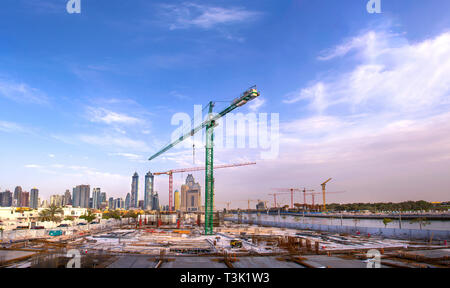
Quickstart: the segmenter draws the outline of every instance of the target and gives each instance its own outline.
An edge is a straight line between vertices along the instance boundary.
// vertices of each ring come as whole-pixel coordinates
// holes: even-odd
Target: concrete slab
[[[16,259],[20,259],[26,257],[30,257],[38,253],[35,252],[27,251],[3,250],[0,250],[0,263],[5,262],[11,261]]]
[[[304,267],[294,262],[281,261],[277,260],[277,257],[240,257],[237,262],[234,262],[233,265],[234,268],[304,268]]]
[[[217,259],[217,257],[176,257],[174,261],[168,262],[164,262],[161,266],[161,268],[227,268],[226,264],[219,262],[213,260]]]
[[[156,262],[151,258],[147,256],[139,255],[128,255],[124,256],[119,256],[119,259],[118,259],[107,267],[108,268],[155,268],[157,262]]]
[[[307,259],[303,261],[303,262],[314,267],[319,268],[367,268],[367,263],[362,260],[354,259],[346,259],[338,257],[323,255],[309,255],[303,257]],[[382,268],[389,268],[389,267],[381,265]]]

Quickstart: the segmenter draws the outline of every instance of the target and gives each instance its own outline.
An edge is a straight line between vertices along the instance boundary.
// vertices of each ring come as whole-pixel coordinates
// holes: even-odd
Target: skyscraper
[[[39,190],[36,188],[32,188],[30,194],[30,207],[34,209],[38,209],[39,207]]]
[[[174,199],[175,197],[174,202],[175,202],[174,205],[175,205],[174,209],[175,211],[179,211],[180,209],[180,193],[177,189],[174,194]]]
[[[132,178],[131,192],[130,207],[131,208],[137,208],[138,206],[138,199],[139,177],[137,173],[138,172],[135,172]]]
[[[2,195],[1,199],[0,206],[7,207],[11,207],[13,203],[13,193],[8,190],[4,191],[6,192],[1,193]]]
[[[22,195],[21,197],[22,192],[22,188],[21,186],[17,186],[14,191],[14,196],[13,200],[14,200],[16,208],[17,207],[21,207],[22,203],[21,204]]]
[[[108,208],[109,210],[113,210],[115,209],[114,206],[114,198],[112,197],[110,197],[108,201]]]
[[[68,205],[72,205],[72,200],[70,192],[70,190],[66,190],[64,195],[64,199],[63,204],[64,206]]]
[[[159,200],[159,196],[157,192],[153,194],[152,199],[152,210],[160,211]]]
[[[95,209],[100,209],[101,203],[102,202],[101,195],[101,189],[99,188],[95,188],[93,189],[92,200],[92,208]]]
[[[198,182],[197,184],[192,174],[189,174],[186,179],[186,184],[181,186],[181,208],[180,206],[181,211],[189,212],[192,211],[201,211],[201,188]]]
[[[154,175],[149,171],[145,176],[145,183],[144,206],[144,210],[152,210],[153,205],[152,204],[153,197],[154,193]]]
[[[30,193],[28,192],[23,191],[21,194],[21,206],[19,207],[30,207]]]
[[[77,185],[73,190],[73,207],[89,208],[90,190],[90,185]]]
[[[129,210],[130,206],[130,200],[131,202],[130,197],[131,199],[130,193],[127,193],[127,195],[125,201],[125,210]]]

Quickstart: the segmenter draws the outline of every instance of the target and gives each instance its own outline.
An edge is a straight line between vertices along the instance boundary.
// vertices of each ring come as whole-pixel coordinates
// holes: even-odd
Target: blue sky
[[[0,189],[13,189],[17,184],[28,190],[35,186],[41,189],[42,198],[61,193],[81,183],[102,187],[110,196],[123,197],[130,191],[132,174],[136,171],[143,177],[145,172],[192,166],[192,151],[180,148],[150,164],[146,159],[169,141],[174,127],[170,120],[176,112],[193,113],[193,105],[233,99],[249,86],[258,84],[262,98],[239,111],[276,113],[280,115],[280,155],[275,159],[261,160],[257,149],[226,149],[215,154],[218,163],[257,161],[256,167],[225,170],[216,173],[218,201],[254,199],[270,200],[271,187],[309,187],[319,191],[322,178],[334,177],[330,190],[346,190],[345,194],[330,197],[332,201],[350,202],[355,201],[448,200],[448,173],[444,172],[450,163],[449,134],[449,51],[450,5],[448,1],[422,1],[382,0],[382,14],[367,14],[365,0],[322,1],[172,1],[116,0],[104,1],[82,0],[82,14],[67,14],[64,0],[3,0],[0,12],[0,128],[1,145]],[[167,180],[163,177],[156,182],[163,201],[167,201]],[[203,149],[198,147],[198,164],[203,160]],[[178,175],[175,180],[178,186],[186,175]],[[203,173],[195,173],[196,177],[203,183]],[[226,104],[219,102],[218,109]]]

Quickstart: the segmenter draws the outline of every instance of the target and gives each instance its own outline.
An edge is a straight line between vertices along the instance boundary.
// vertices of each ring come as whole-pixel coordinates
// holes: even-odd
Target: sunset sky
[[[279,115],[279,153],[273,158],[262,157],[262,147],[216,147],[215,163],[224,164],[256,161],[255,166],[218,170],[215,175],[217,207],[226,201],[234,201],[233,207],[246,207],[248,199],[272,200],[272,188],[306,188],[320,191],[320,183],[332,177],[327,190],[346,192],[328,196],[330,202],[393,202],[409,200],[450,201],[450,1],[382,0],[382,14],[368,14],[365,0],[343,1],[319,0],[274,1],[266,0],[180,1],[114,0],[104,1],[82,0],[82,14],[67,14],[65,0],[2,0],[0,15],[0,192],[21,185],[25,191],[39,187],[41,200],[81,184],[100,187],[111,197],[125,197],[131,190],[131,177],[136,170],[141,177],[139,196],[143,199],[143,178],[146,172],[203,165],[205,148],[199,143],[196,147],[194,165],[191,145],[177,147],[151,162],[146,160],[171,139],[172,133],[178,126],[170,123],[176,113],[194,114],[194,106],[217,100],[217,111],[249,87],[256,84],[262,96],[235,112]],[[168,205],[168,176],[158,176],[155,183],[163,204]],[[174,175],[175,187],[179,189],[187,174]],[[194,176],[204,188],[204,172],[194,172]],[[279,202],[289,203],[289,197],[280,197]],[[298,194],[295,202],[303,202]]]

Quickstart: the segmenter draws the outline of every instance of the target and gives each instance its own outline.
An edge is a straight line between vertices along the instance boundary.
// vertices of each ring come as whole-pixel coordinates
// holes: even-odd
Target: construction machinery
[[[241,240],[235,239],[234,239],[230,241],[230,246],[233,248],[242,248],[243,245]]]
[[[174,205],[173,200],[173,174],[186,172],[190,172],[201,171],[205,170],[205,167],[194,167],[190,168],[187,168],[175,169],[163,172],[156,172],[152,174],[156,176],[161,175],[169,175],[169,211],[172,212],[172,205]],[[230,168],[235,167],[247,166],[256,164],[256,162],[249,162],[247,163],[221,165],[215,166],[214,169]]]
[[[325,181],[325,182],[321,184],[322,188],[323,200],[323,210],[325,213],[326,209],[326,195],[325,197],[326,193],[326,185],[330,180],[331,182],[332,178],[329,178],[329,179]]]
[[[253,86],[244,92],[229,105],[229,106],[219,113],[214,115],[213,110],[215,103],[210,101],[208,105],[208,115],[207,119],[197,126],[181,136],[176,140],[166,146],[149,158],[150,161],[166,152],[181,142],[197,133],[199,131],[204,128],[206,129],[206,137],[205,185],[205,235],[213,235],[213,214],[214,188],[213,165],[213,153],[214,131],[214,127],[217,126],[217,121],[224,116],[237,108],[242,106],[260,96],[260,92]]]

